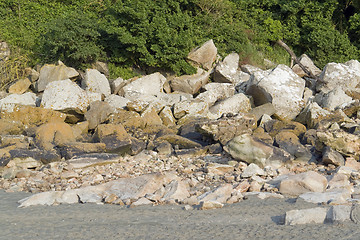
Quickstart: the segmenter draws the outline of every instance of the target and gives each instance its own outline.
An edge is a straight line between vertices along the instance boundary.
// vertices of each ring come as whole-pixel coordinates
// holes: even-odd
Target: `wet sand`
[[[181,206],[145,206],[134,208],[127,208],[113,205],[80,204],[52,206],[38,206],[26,208],[17,208],[17,201],[31,194],[25,193],[6,193],[0,189],[0,239],[10,239],[14,240],[21,239],[223,239],[272,239],[360,239],[360,226],[349,221],[339,224],[312,224],[292,226],[279,225],[283,220],[283,215],[287,210],[309,208],[317,205],[296,201],[292,199],[269,199],[263,200],[253,197],[236,204],[228,205],[221,209],[200,211],[196,210],[184,211]]]

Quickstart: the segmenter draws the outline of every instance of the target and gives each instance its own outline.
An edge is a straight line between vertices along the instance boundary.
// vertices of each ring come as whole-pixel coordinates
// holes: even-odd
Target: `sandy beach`
[[[236,204],[228,205],[221,209],[209,210],[183,210],[181,206],[176,205],[158,206],[145,206],[133,208],[127,208],[114,205],[81,204],[50,206],[40,206],[24,208],[17,208],[17,201],[30,195],[29,193],[6,193],[0,190],[0,217],[3,221],[0,225],[0,239],[136,239],[264,239],[359,239],[360,233],[359,226],[350,221],[339,224],[313,224],[290,226],[280,225],[283,220],[282,216],[287,210],[309,208],[317,205],[291,199],[267,199],[263,200],[253,197]]]

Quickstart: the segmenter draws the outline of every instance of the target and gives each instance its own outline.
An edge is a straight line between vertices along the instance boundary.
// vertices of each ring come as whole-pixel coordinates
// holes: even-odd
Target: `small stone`
[[[221,208],[225,205],[221,203],[216,201],[203,201],[201,202],[200,203],[200,210],[207,210]]]

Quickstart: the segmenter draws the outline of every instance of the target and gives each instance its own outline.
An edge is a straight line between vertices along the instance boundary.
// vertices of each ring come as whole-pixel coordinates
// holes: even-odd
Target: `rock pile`
[[[329,63],[321,72],[306,55],[300,61],[321,80],[310,79],[296,66],[292,69],[284,65],[278,65],[272,69],[264,70],[248,65],[239,66],[239,56],[234,52],[218,63],[217,49],[211,40],[189,54],[189,59],[199,70],[194,76],[167,76],[157,73],[126,80],[120,79],[108,80],[106,68],[103,63],[97,63],[98,69],[89,69],[84,72],[78,71],[60,62],[56,65],[44,65],[38,73],[32,69],[27,81],[21,80],[14,83],[0,101],[0,187],[9,191],[29,191],[37,194],[22,201],[20,206],[82,202],[110,203],[132,206],[147,204],[180,203],[204,209],[215,208],[242,200],[249,194],[255,194],[262,198],[292,196],[311,202],[346,206],[358,201],[360,170],[359,156],[360,144],[359,132],[360,126],[360,63],[354,60],[344,63]],[[295,224],[297,213],[286,213],[286,224]],[[333,219],[339,219],[337,209],[332,209]]]

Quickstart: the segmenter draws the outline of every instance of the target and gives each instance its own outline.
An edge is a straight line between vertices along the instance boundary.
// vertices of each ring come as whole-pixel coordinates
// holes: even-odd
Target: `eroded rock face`
[[[211,69],[212,65],[216,58],[217,54],[217,49],[212,39],[203,44],[203,45],[197,48],[190,52],[187,58],[197,65],[207,70]]]
[[[209,108],[209,112],[208,116],[212,119],[216,119],[220,118],[223,114],[231,114],[235,115],[242,112],[243,113],[249,112],[250,109],[251,111],[251,105],[250,101],[248,97],[242,93],[239,93],[219,102],[213,106]]]
[[[85,74],[85,76],[82,82],[82,87],[88,91],[103,94],[107,97],[111,94],[111,90],[109,82],[105,75],[100,73],[98,70],[94,69],[86,69]]]
[[[311,192],[324,192],[327,186],[327,179],[323,176],[313,171],[309,171],[307,172],[298,174],[290,176],[289,177],[281,181],[279,191],[283,194],[295,196],[297,196],[304,193]]]
[[[348,88],[355,88],[360,82],[360,63],[356,60],[351,60],[345,63],[328,63],[324,68],[320,76],[321,82],[320,81],[317,83],[316,90],[326,93],[337,87],[341,87],[344,90]]]
[[[226,83],[231,83],[235,85],[248,81],[250,77],[250,74],[243,72],[239,69],[239,55],[236,53],[232,53],[225,57],[223,61],[218,64],[215,69],[214,76],[214,80],[215,82]]]
[[[65,110],[70,109],[79,110],[82,112],[86,112],[87,108],[90,103],[90,99],[87,93],[82,89],[75,83],[68,79],[64,80],[56,81],[49,83],[44,91],[41,102],[41,106],[48,109],[59,110]]]
[[[305,81],[296,74],[288,67],[285,65],[279,65],[272,70],[262,71],[258,71],[253,74],[249,80],[246,92],[254,98],[255,105],[260,105],[271,102],[276,110],[276,114],[281,118],[290,120],[295,118],[300,112],[303,106],[303,102],[302,99],[305,86]]]
[[[173,91],[177,91],[187,93],[192,95],[196,93],[200,90],[201,87],[208,83],[210,77],[211,71],[205,71],[199,68],[198,67],[197,73],[193,75],[185,75],[178,77],[175,78],[171,80],[170,85]]]
[[[68,79],[70,79],[78,76],[80,74],[74,69],[66,66],[62,64],[60,65],[46,64],[41,68],[39,78],[36,84],[36,91],[39,92],[44,91],[46,87],[50,82]]]
[[[28,92],[29,93],[19,94],[12,94],[0,100],[0,111],[2,111],[13,112],[16,105],[21,105],[36,106],[36,101],[37,97],[36,94]]]

